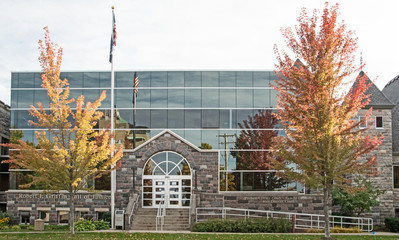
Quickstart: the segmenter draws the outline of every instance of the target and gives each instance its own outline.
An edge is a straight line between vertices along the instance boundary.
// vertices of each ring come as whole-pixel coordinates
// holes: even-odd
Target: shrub
[[[45,226],[45,231],[63,230],[70,230],[70,226],[68,225],[45,225],[44,228]]]
[[[385,225],[389,230],[391,232],[399,232],[399,218],[395,217],[390,217],[385,219]]]
[[[262,232],[273,233],[286,233],[291,231],[292,227],[291,222],[285,219],[261,219],[235,220],[222,220],[219,219],[215,220],[209,220],[205,222],[199,222],[194,225],[192,230],[196,232],[230,232],[253,233],[258,233]]]
[[[21,227],[19,225],[15,225],[11,227],[12,230],[16,230],[17,231],[21,230]]]
[[[101,220],[99,221],[95,221],[93,222],[95,226],[95,229],[98,230],[106,230],[110,228],[110,222],[105,221]]]
[[[34,230],[34,226],[30,225],[28,225],[26,229],[32,231],[30,230]]]
[[[10,219],[11,219],[10,215],[5,212],[0,212],[0,226],[6,226],[10,224]]]
[[[84,220],[80,220],[76,222],[75,223],[75,231],[92,231],[96,230],[95,224],[91,221],[90,220],[86,220],[82,219]]]
[[[2,226],[1,229],[2,230],[8,231],[10,228],[9,226]]]

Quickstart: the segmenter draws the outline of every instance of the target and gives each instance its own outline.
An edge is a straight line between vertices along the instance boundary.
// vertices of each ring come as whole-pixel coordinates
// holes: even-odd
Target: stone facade
[[[379,198],[380,202],[379,206],[373,208],[371,213],[365,215],[373,218],[376,224],[383,224],[386,217],[390,217],[394,215],[393,200],[394,200],[392,178],[393,174],[392,161],[393,161],[392,154],[392,126],[391,109],[381,109],[377,108],[372,111],[370,118],[372,120],[368,124],[370,128],[367,132],[371,137],[384,135],[384,137],[381,144],[376,149],[366,156],[361,157],[361,162],[373,155],[377,158],[377,169],[378,175],[370,177],[370,179],[376,188],[387,191]],[[382,117],[383,121],[383,128],[376,128],[375,121],[376,117]],[[364,109],[359,112],[359,116],[364,116],[367,110],[368,109]]]
[[[58,224],[58,215],[60,211],[65,211],[69,212],[69,198],[65,191],[55,193],[51,192],[46,192],[35,190],[9,190],[7,193],[7,211],[12,217],[14,223],[20,223],[20,211],[29,211],[31,220],[39,218],[39,211],[45,211],[49,212],[49,224]],[[84,212],[88,214],[90,219],[97,219],[97,212],[110,212],[110,201],[111,197],[109,191],[100,193],[92,193],[83,191],[75,195],[75,212]]]

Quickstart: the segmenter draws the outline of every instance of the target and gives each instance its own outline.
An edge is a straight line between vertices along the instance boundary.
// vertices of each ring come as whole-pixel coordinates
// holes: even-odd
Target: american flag
[[[138,91],[139,81],[139,77],[138,79],[137,74],[135,71],[134,78],[134,83],[133,88],[134,86],[134,92],[136,95]]]
[[[113,16],[112,23],[112,32],[111,37],[110,52],[109,61],[111,64],[113,60],[113,56],[114,48],[116,45],[117,34],[116,29],[116,24],[114,10],[112,7],[112,18]]]

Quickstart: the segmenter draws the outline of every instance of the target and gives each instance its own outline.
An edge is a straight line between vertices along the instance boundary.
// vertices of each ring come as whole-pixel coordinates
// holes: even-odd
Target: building
[[[8,159],[8,149],[0,145],[0,211],[6,211],[6,196],[5,191],[9,190],[9,165],[3,162]],[[0,144],[9,143],[10,139],[10,106],[7,105],[0,101]]]
[[[136,73],[141,81],[137,99],[135,124],[133,120],[133,80],[134,72],[115,72],[115,115],[116,143],[126,145],[121,167],[117,170],[116,191],[116,209],[126,211],[125,216],[129,215],[134,201],[138,198],[141,208],[155,208],[165,196],[167,208],[218,207],[226,206],[256,209],[313,213],[322,213],[322,197],[315,193],[311,193],[299,183],[283,181],[275,177],[275,171],[264,166],[250,165],[248,159],[261,158],[268,154],[268,146],[242,141],[242,136],[249,133],[265,136],[283,135],[284,131],[272,120],[271,113],[276,110],[276,91],[269,86],[276,78],[274,71],[146,71]],[[27,172],[15,170],[10,175],[10,189],[7,193],[7,211],[22,222],[28,219],[41,217],[52,223],[65,223],[68,210],[65,193],[51,194],[43,194],[41,189],[19,189],[19,185],[28,179],[23,175]],[[392,165],[392,148],[391,111],[396,106],[374,84],[371,89],[373,98],[369,105],[373,107],[377,125],[370,130],[386,135],[383,145],[376,150],[377,157],[383,159],[379,168],[382,174],[373,180],[376,185],[387,190],[383,198],[383,204],[373,210],[372,214],[377,222],[381,222],[385,217],[393,215],[395,194],[392,190]],[[40,87],[41,82],[40,73],[26,72],[16,72],[12,74],[11,105],[11,119],[12,131],[22,130],[23,135],[22,139],[35,144],[34,133],[35,129],[26,122],[32,119],[28,113],[29,105],[40,101],[46,106],[49,100],[44,89]],[[105,113],[98,125],[99,129],[110,121],[110,72],[65,72],[60,76],[69,80],[72,98],[84,94],[86,101],[95,101],[102,90],[107,90],[107,96],[100,109]],[[110,210],[109,180],[104,179],[94,183],[97,189],[106,191],[94,194],[84,192],[76,197],[80,200],[76,210],[78,215],[100,218]],[[267,120],[268,124],[260,126],[247,123],[259,116]],[[133,131],[136,131],[137,147],[133,149]]]

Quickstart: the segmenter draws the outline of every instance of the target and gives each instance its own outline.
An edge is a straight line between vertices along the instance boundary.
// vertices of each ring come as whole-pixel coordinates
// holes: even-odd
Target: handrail
[[[138,194],[138,195],[135,202],[133,204],[131,211],[129,215],[129,217],[128,221],[129,225],[131,224],[131,220],[136,207],[137,206],[138,208],[139,201],[141,197],[141,194]]]
[[[314,214],[299,213],[289,212],[283,212],[263,210],[244,209],[236,208],[230,208],[227,207],[223,208],[196,208],[196,222],[207,219],[199,219],[203,216],[211,217],[215,217],[225,219],[229,217],[244,217],[245,219],[250,218],[284,218],[292,221],[296,229],[307,229],[311,228],[324,229],[325,222],[324,215]],[[351,217],[330,215],[330,222],[331,226],[356,226],[363,231],[371,232],[373,229],[373,219],[369,218]]]
[[[163,197],[158,206],[157,214],[156,219],[156,231],[158,231],[158,225],[160,225],[161,229],[161,231],[163,231],[164,219],[164,218],[166,214],[165,201],[164,197]]]

